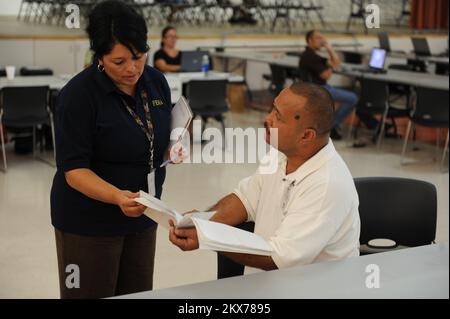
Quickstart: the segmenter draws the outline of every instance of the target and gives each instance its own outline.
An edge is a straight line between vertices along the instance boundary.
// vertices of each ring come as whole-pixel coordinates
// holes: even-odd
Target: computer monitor
[[[384,68],[386,56],[386,50],[379,48],[374,48],[372,51],[370,60],[369,65],[370,68],[374,70],[383,70]]]
[[[412,38],[413,49],[415,54],[418,56],[431,56],[431,51],[428,42],[426,38]]]
[[[181,72],[201,72],[202,70],[202,59],[204,55],[208,55],[208,51],[202,51],[196,50],[194,51],[182,51],[181,54]]]
[[[379,32],[378,35],[379,42],[380,48],[386,50],[386,52],[390,52],[391,50],[389,37],[388,33],[384,32]]]

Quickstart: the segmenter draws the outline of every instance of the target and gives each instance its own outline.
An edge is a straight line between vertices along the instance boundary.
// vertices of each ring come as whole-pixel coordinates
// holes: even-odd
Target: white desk
[[[449,244],[441,244],[412,248],[352,258],[341,261],[321,263],[278,270],[184,286],[126,295],[117,298],[178,299],[237,299],[241,298],[250,299],[268,299],[333,298],[356,298],[360,299],[377,298],[449,298]],[[374,288],[370,289],[366,287],[366,279],[368,275],[365,268],[371,264],[379,265],[380,272],[380,288]]]
[[[32,87],[39,86],[48,86],[52,89],[58,90],[62,88],[69,81],[71,77],[70,75],[65,75],[63,76],[16,76],[13,80],[9,80],[5,77],[0,78],[0,89],[7,87],[21,87],[34,86]]]
[[[237,59],[265,63],[282,66],[288,68],[293,68],[297,69],[299,66],[299,57],[297,56],[287,55],[283,53],[266,52],[250,51],[244,51],[240,52],[217,52],[211,53],[212,58],[213,57],[221,58],[226,60],[231,59]]]
[[[180,97],[182,93],[182,85],[187,83],[192,80],[206,80],[227,79],[230,83],[243,82],[244,78],[241,76],[228,73],[210,71],[206,77],[202,72],[176,73],[170,73],[165,75],[168,82],[171,93],[172,102],[175,103]],[[5,87],[16,87],[39,86],[49,86],[50,89],[59,90],[65,86],[72,76],[70,75],[59,75],[55,76],[16,76],[13,81],[6,78],[0,78],[0,90]]]
[[[344,63],[339,71],[337,69],[336,73],[352,77],[370,79],[392,83],[404,84],[415,87],[423,87],[449,91],[449,76],[438,75],[429,73],[422,73],[407,71],[403,71],[391,69],[384,73],[378,73],[362,72],[359,70],[365,66],[353,64],[347,64]]]
[[[183,85],[188,83],[192,80],[208,81],[209,80],[222,80],[224,79],[231,83],[240,83],[244,81],[244,79],[242,76],[229,73],[210,71],[206,75],[202,72],[193,72],[171,73],[166,73],[165,76],[169,84],[171,91],[172,102],[175,103],[181,97],[183,89]]]
[[[449,80],[448,76],[439,75],[428,73],[422,73],[394,70],[388,70],[388,72],[383,74],[364,73],[358,70],[365,66],[343,63],[342,65],[342,69],[336,72],[336,73],[357,78],[369,78],[392,83],[396,83],[409,85],[417,87],[424,87],[435,88],[449,91]],[[212,56],[227,59],[232,58],[278,65],[284,67],[297,69],[299,66],[299,57],[286,55],[278,53],[258,52],[231,52],[229,53],[213,53]]]

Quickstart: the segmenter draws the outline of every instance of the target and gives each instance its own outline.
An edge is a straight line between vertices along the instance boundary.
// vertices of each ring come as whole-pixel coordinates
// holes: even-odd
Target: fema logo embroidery
[[[152,100],[152,106],[160,106],[164,105],[163,101],[159,99],[154,99],[156,100]]]

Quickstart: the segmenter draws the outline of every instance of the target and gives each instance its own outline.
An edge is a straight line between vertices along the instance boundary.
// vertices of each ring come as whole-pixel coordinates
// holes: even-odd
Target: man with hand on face
[[[335,149],[329,135],[333,123],[334,113],[333,100],[326,89],[311,83],[301,83],[284,89],[274,101],[273,110],[267,115],[265,125],[267,129],[266,142],[270,142],[269,129],[276,129],[278,134],[277,148],[279,152],[278,168],[274,174],[263,174],[261,169],[251,176],[241,181],[234,192],[221,200],[210,209],[217,212],[210,220],[234,226],[250,220],[255,222],[255,233],[264,238],[273,248],[272,256],[263,256],[237,253],[219,252],[236,262],[247,266],[245,272],[249,273],[256,269],[269,270],[326,261],[336,260],[359,255],[360,220],[358,210],[358,197],[352,177],[346,165]],[[175,229],[171,220],[169,238],[172,243],[185,251],[194,250],[199,247],[196,229]]]
[[[357,103],[358,99],[357,95],[353,92],[331,86],[327,84],[328,80],[332,77],[334,69],[339,69],[341,62],[337,54],[320,32],[312,30],[306,33],[306,39],[307,47],[300,59],[299,67],[303,79],[308,78],[308,81],[322,86],[328,90],[336,102],[341,104],[337,111],[336,111],[330,137],[334,140],[339,140],[342,138],[338,131],[339,126],[352,111]],[[317,53],[322,48],[326,50],[329,58],[323,57]]]

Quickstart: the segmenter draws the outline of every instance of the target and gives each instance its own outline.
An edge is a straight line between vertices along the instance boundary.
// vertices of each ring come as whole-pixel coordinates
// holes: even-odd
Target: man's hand
[[[133,193],[129,191],[121,191],[119,192],[118,192],[115,199],[115,203],[119,206],[124,214],[129,217],[137,217],[141,216],[144,212],[146,208],[145,206],[134,201],[134,198],[138,198],[139,197],[139,193]]]
[[[174,224],[172,220],[169,220],[169,227],[170,225],[169,234],[169,239],[174,245],[178,246],[181,250],[185,251],[189,251],[194,250],[199,248],[199,244],[197,236],[196,228],[186,229],[176,229]]]

